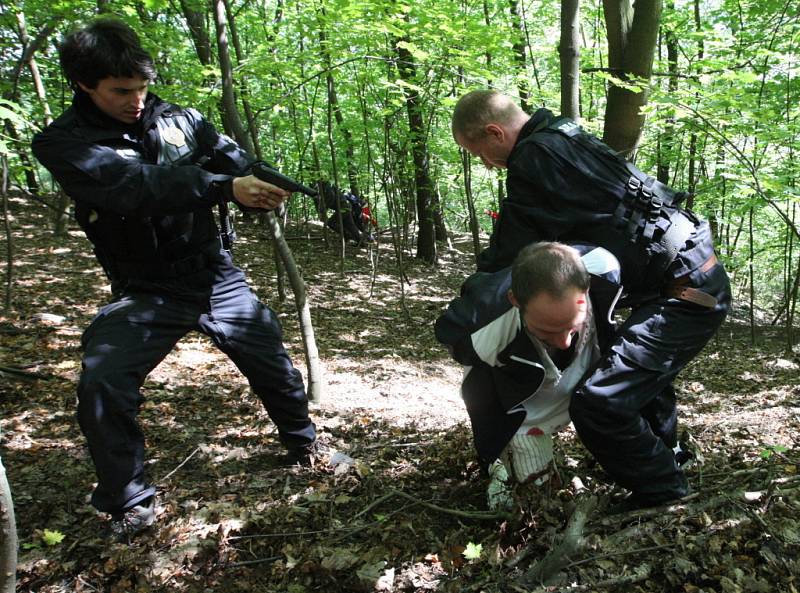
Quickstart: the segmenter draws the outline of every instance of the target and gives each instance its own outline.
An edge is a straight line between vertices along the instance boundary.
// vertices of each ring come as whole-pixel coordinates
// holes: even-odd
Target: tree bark
[[[14,593],[15,585],[18,544],[13,504],[10,490],[1,456],[0,458],[0,537],[0,580],[0,593]],[[7,181],[8,170],[7,159],[3,155],[2,160],[2,178],[0,182],[0,192],[2,199],[5,228],[6,232],[8,261],[5,306],[6,313],[10,310],[11,300],[12,262],[12,246],[8,212],[7,190],[8,186]]]
[[[335,119],[337,127],[343,138],[345,151],[347,174],[351,192],[357,196],[361,196],[359,187],[357,171],[355,164],[354,144],[351,133],[345,124],[341,108],[339,104],[333,73],[332,62],[329,47],[329,41],[325,27],[324,19],[326,15],[323,7],[319,21],[319,27],[320,50],[326,70],[326,83],[329,107]]]
[[[17,13],[20,40],[22,45],[22,54],[12,74],[10,88],[3,93],[3,98],[15,103],[20,103],[18,81],[25,66],[29,64],[38,48],[43,44],[55,28],[56,24],[54,20],[45,25],[32,41],[28,37],[23,14]],[[28,155],[27,149],[29,143],[21,139],[17,130],[11,121],[5,120],[5,126],[8,136],[13,140],[13,144],[17,149],[18,156],[23,165],[27,188],[30,193],[38,195],[39,185],[34,172],[36,170]]]
[[[11,311],[12,301],[13,271],[13,236],[11,230],[10,218],[8,204],[8,161],[5,155],[0,158],[0,194],[2,201],[4,228],[6,239],[6,285],[4,303],[4,308],[7,313]]]
[[[22,44],[26,48],[23,56],[31,73],[35,91],[44,111],[44,121],[45,125],[49,125],[53,119],[47,99],[45,90],[34,54],[39,47],[55,28],[55,23],[49,24],[41,31],[34,43],[31,43],[27,30],[24,13],[18,11],[17,16],[19,33]]]
[[[561,79],[561,113],[566,116],[578,122],[580,118],[580,19],[579,0],[562,0],[561,25],[561,34],[559,48]]]
[[[266,214],[267,222],[284,265],[295,295],[308,370],[308,382],[307,393],[311,401],[320,402],[322,395],[322,382],[321,367],[303,280],[296,265],[294,258],[284,236],[275,212],[269,210]],[[224,0],[214,0],[220,68],[223,74],[224,105],[227,117],[233,129],[238,131],[237,135],[241,135],[241,146],[252,154],[254,151],[249,137],[245,132],[236,106],[232,83],[232,69],[230,55],[227,49],[226,18]]]
[[[184,17],[186,20],[199,61],[204,65],[211,65],[212,59],[211,44],[205,22],[205,13],[195,9],[190,0],[180,0],[180,4]]]
[[[512,52],[514,60],[517,64],[517,87],[520,98],[520,105],[524,112],[530,113],[531,109],[529,101],[530,92],[527,77],[527,70],[524,37],[525,33],[524,29],[525,27],[523,18],[520,12],[520,3],[516,0],[509,0],[510,13],[513,32],[512,38],[513,38]]]
[[[13,504],[10,488],[2,461],[0,456],[0,537],[0,574],[0,593],[14,593],[16,586],[16,574],[18,542]]]
[[[405,37],[397,39],[395,49],[398,59],[399,77],[411,87],[403,86],[409,123],[410,140],[412,149],[416,195],[416,206],[418,225],[416,257],[430,264],[436,263],[436,246],[432,212],[433,186],[429,169],[429,159],[421,98],[416,90],[417,80],[416,68],[411,54],[400,42],[409,40]]]
[[[239,86],[241,102],[244,109],[246,118],[248,123],[248,130],[254,149],[254,153],[259,160],[264,160],[258,140],[258,132],[254,115],[248,99],[248,89],[247,80],[244,75],[240,75],[239,80]],[[243,54],[240,43],[235,21],[230,6],[229,0],[223,0],[235,52],[237,60],[237,64],[241,65],[243,61]]]
[[[214,0],[214,16],[216,27],[216,38],[220,68],[222,75],[223,104],[225,118],[228,123],[226,128],[231,130],[233,136],[237,143],[248,152],[255,154],[253,145],[243,126],[237,110],[232,73],[231,59],[228,47],[227,20],[224,0]]]
[[[676,143],[675,134],[675,117],[674,110],[670,109],[669,115],[665,119],[665,129],[659,140],[659,153],[657,169],[657,179],[662,183],[670,185],[670,163]],[[678,89],[678,69],[679,43],[674,31],[670,28],[665,30],[663,35],[666,42],[668,70],[669,74],[668,81],[668,89],[670,94],[676,93]],[[667,7],[670,11],[674,10],[674,0],[669,0]]]
[[[645,119],[640,109],[647,103],[648,90],[663,0],[637,0],[634,8],[629,0],[603,0],[604,13],[607,27],[609,54],[609,66],[613,74],[624,83],[635,83],[641,89],[637,92],[612,83],[609,88],[604,127],[604,142],[627,158],[633,158],[638,147]]]
[[[339,237],[339,256],[340,274],[343,278],[345,275],[344,265],[346,253],[346,240],[344,226],[342,216],[342,205],[339,200],[338,173],[335,142],[333,138],[332,111],[332,106],[330,100],[331,93],[333,86],[333,79],[330,77],[326,77],[326,81],[329,99],[326,109],[326,125],[327,139],[331,157],[331,164],[333,175],[333,185],[332,189],[335,200],[334,205]],[[324,195],[320,195],[321,204],[326,208]]]
[[[324,381],[323,372],[315,337],[310,311],[305,284],[274,212],[267,212],[266,218],[283,262],[295,297],[295,304],[298,312],[300,329],[307,363],[307,392],[309,400],[316,403],[321,402],[324,392]]]
[[[42,29],[36,39],[32,43],[29,37],[24,13],[18,12],[17,17],[20,38],[25,50],[23,56],[30,71],[36,94],[42,107],[44,115],[44,125],[48,126],[53,120],[45,89],[35,57],[35,52],[55,28],[55,22],[50,23]],[[59,190],[57,206],[53,214],[53,227],[55,236],[63,236],[66,230],[68,219],[69,198],[64,191]]]
[[[461,157],[464,182],[464,188],[469,218],[469,226],[472,237],[473,248],[476,265],[478,261],[478,257],[481,251],[480,234],[480,229],[474,205],[474,200],[472,192],[471,175],[471,161],[469,153],[461,147],[459,151]]]

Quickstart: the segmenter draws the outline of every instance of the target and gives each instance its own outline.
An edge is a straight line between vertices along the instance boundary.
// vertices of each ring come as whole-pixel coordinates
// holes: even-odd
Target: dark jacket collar
[[[162,100],[152,92],[148,93],[142,115],[138,121],[132,124],[126,124],[107,115],[98,108],[87,94],[79,90],[74,94],[72,106],[62,117],[73,122],[65,121],[66,125],[91,140],[95,140],[120,137],[132,140],[136,138],[141,138],[146,128],[150,126],[154,118],[167,109],[173,106]]]
[[[514,155],[522,141],[532,134],[550,124],[555,117],[551,111],[545,108],[538,109],[522,127],[510,154],[508,160],[513,159]]]
[[[144,127],[148,127],[153,118],[158,116],[161,112],[170,107],[169,103],[163,102],[159,96],[151,92],[147,93],[147,97],[144,101],[144,107],[142,115],[136,123],[127,124],[111,117],[102,112],[87,94],[78,90],[72,100],[72,108],[81,124],[92,126],[120,134],[130,134],[139,135]]]

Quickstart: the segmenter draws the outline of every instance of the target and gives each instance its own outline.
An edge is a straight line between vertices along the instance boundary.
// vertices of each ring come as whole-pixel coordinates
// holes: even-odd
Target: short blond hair
[[[520,114],[525,114],[522,110],[510,97],[494,90],[474,90],[461,97],[454,108],[452,119],[451,128],[454,137],[459,136],[468,142],[479,140],[485,136],[485,126],[490,123],[508,124]]]

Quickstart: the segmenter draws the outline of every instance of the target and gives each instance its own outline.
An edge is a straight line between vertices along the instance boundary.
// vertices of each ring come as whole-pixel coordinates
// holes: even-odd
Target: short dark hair
[[[547,292],[556,299],[561,298],[571,289],[587,291],[590,285],[590,276],[577,250],[565,244],[556,242],[539,242],[527,246],[520,251],[512,266],[511,290],[520,307],[524,309],[530,300],[542,292]]]
[[[90,89],[95,88],[100,80],[110,77],[131,77],[140,76],[150,81],[155,80],[156,72],[152,57],[142,48],[139,37],[132,28],[119,20],[108,18],[102,18],[81,29],[74,31],[65,37],[59,47],[60,64],[65,75],[74,90],[78,90],[78,81]]]

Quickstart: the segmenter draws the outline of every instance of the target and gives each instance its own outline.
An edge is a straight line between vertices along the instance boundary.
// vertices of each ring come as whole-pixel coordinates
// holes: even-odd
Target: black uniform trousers
[[[302,377],[289,358],[282,342],[281,327],[274,313],[257,299],[247,284],[243,273],[226,258],[214,269],[215,278],[206,298],[186,299],[155,292],[128,292],[102,308],[82,336],[83,369],[78,388],[78,419],[89,446],[99,482],[92,496],[92,504],[101,511],[114,512],[132,507],[155,493],[155,488],[147,483],[144,474],[144,436],[137,422],[138,411],[143,399],[140,389],[146,377],[188,332],[196,330],[210,336],[215,345],[229,357],[246,377],[277,427],[281,441],[289,448],[301,447],[315,441],[315,428],[308,415],[308,405]]]
[[[722,265],[718,263],[706,272],[695,270],[690,276],[690,285],[715,297],[718,302],[713,309],[676,299],[663,297],[635,308],[620,329],[607,353],[588,375],[571,400],[570,415],[577,432],[583,443],[616,482],[640,496],[661,500],[683,496],[689,491],[686,477],[677,464],[672,449],[677,443],[676,399],[672,384],[676,376],[703,348],[721,325],[729,309],[731,297],[729,279]]]

